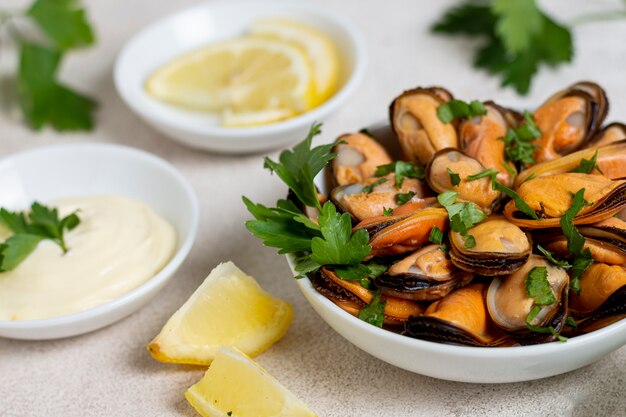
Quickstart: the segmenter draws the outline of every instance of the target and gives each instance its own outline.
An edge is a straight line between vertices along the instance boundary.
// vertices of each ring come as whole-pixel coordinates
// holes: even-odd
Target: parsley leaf
[[[363,128],[359,130],[358,133],[360,133],[370,137],[374,139],[376,139],[372,132],[367,128]]]
[[[81,222],[75,212],[60,219],[56,208],[51,209],[37,202],[34,202],[28,215],[22,212],[10,212],[4,208],[0,209],[0,219],[14,234],[0,245],[0,272],[12,270],[34,251],[40,241],[47,239],[54,241],[62,250],[66,254],[68,250],[64,237],[65,231],[73,229]]]
[[[368,244],[369,240],[369,236],[366,230],[360,229],[352,235],[352,224],[348,213],[339,214],[332,203],[326,202],[323,207],[320,215],[318,218],[319,227],[323,237],[314,237],[311,241],[311,259],[316,262],[322,265],[357,265],[371,252],[371,248]]]
[[[530,270],[527,276],[525,283],[525,287],[528,295],[534,299],[535,305],[550,305],[556,303],[556,299],[547,278],[547,267],[535,267]]]
[[[91,27],[87,21],[85,11],[77,0],[36,0],[28,10],[26,14],[34,20],[41,29],[53,42],[58,49],[63,50],[83,46],[91,45],[94,41],[94,36]]]
[[[574,328],[577,328],[578,326],[576,322],[576,320],[571,317],[567,317],[566,322],[567,325]]]
[[[502,41],[508,51],[512,54],[522,52],[530,48],[534,37],[540,32],[543,24],[542,14],[538,9],[534,0],[494,0],[492,9],[498,18],[495,28],[497,34]]]
[[[452,186],[457,186],[460,182],[460,175],[454,172],[449,168],[447,168],[447,171],[450,177],[451,182]]]
[[[383,216],[389,216],[393,215],[393,208],[387,208],[383,207]]]
[[[413,163],[405,161],[396,161],[389,164],[378,166],[374,175],[378,177],[384,176],[394,172],[395,176],[395,187],[400,188],[405,178],[413,178],[421,180],[425,178],[425,170],[421,167],[416,167]]]
[[[456,200],[458,196],[458,192],[454,191],[446,191],[446,192],[439,194],[437,198],[439,203],[444,207],[446,207],[452,205]]]
[[[429,235],[429,241],[432,243],[441,245],[443,237],[443,232],[436,226],[434,226],[431,230],[430,234]]]
[[[366,322],[381,328],[383,324],[384,320],[384,311],[386,300],[381,300],[381,292],[379,289],[374,295],[373,300],[358,313],[358,318]]]
[[[437,115],[440,120],[445,123],[450,123],[453,119],[462,118],[469,119],[475,116],[481,116],[487,114],[487,111],[481,101],[475,100],[469,103],[459,100],[454,99],[439,105],[437,109]]]
[[[578,167],[571,172],[590,174],[594,169],[594,168],[598,170],[602,175],[603,173],[597,164],[598,151],[597,148],[595,152],[590,160],[585,159],[581,159]]]
[[[285,150],[280,154],[278,163],[267,157],[264,160],[264,167],[277,174],[281,179],[296,195],[301,202],[307,206],[322,209],[319,201],[316,187],[313,181],[315,176],[337,155],[331,152],[336,143],[327,144],[312,148],[311,147],[313,137],[321,133],[321,124],[314,123],[311,127],[304,141],[295,146],[292,150]]]
[[[397,205],[401,205],[405,204],[408,202],[415,196],[415,192],[411,191],[410,191],[406,193],[397,193],[395,197]]]
[[[18,93],[20,106],[27,122],[31,128],[38,130],[48,123],[58,131],[73,130],[90,130],[93,126],[93,118],[92,113],[96,106],[96,102],[89,98],[73,91],[57,82],[55,77],[62,55],[59,51],[29,43],[21,43],[18,82]]]
[[[363,187],[362,192],[363,193],[369,194],[370,193],[373,191],[373,188],[386,182],[387,180],[386,178],[382,178],[367,186]]]
[[[593,264],[594,260],[589,249],[584,249],[579,256],[574,257],[572,268],[572,279],[570,283],[570,287],[577,293],[580,293],[580,280],[585,270],[592,264]]]

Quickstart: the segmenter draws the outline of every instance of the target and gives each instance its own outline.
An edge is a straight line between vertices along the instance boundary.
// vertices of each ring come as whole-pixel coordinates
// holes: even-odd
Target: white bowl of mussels
[[[544,132],[536,141],[541,147],[535,155],[559,152],[556,159],[538,156],[539,162],[522,171],[520,166],[488,172],[476,179],[470,177],[495,166],[493,155],[484,155],[495,147],[503,133],[527,123],[520,114],[487,101],[484,105],[487,114],[458,121],[455,125],[432,119],[437,106],[452,97],[443,89],[413,89],[399,96],[391,105],[391,125],[378,124],[365,133],[343,135],[334,150],[338,155],[317,180],[318,187],[339,209],[351,214],[355,231],[363,228],[370,234],[371,262],[384,263],[386,272],[364,281],[340,279],[333,267],[324,267],[298,282],[301,291],[324,321],[354,345],[388,363],[416,373],[447,380],[477,383],[505,383],[539,379],[568,372],[592,363],[626,344],[626,225],[619,215],[626,203],[626,145],[626,126],[616,123],[604,127],[607,96],[596,84],[577,83],[550,98],[534,112],[534,122],[541,132],[552,131],[542,112],[561,115],[555,120],[577,130],[580,143],[565,148],[556,128],[548,139]],[[407,168],[396,165],[375,175],[376,168],[409,153],[425,166],[426,183],[407,174],[400,185],[397,176]],[[385,302],[381,328],[358,318],[360,312],[378,298],[375,289]],[[488,213],[463,230],[451,224],[472,216],[476,207]],[[295,276],[296,256],[286,256]],[[457,193],[450,202],[440,197],[450,191]],[[437,131],[439,143],[429,142],[431,131]],[[581,275],[574,272],[582,265],[588,266]],[[435,226],[444,232],[439,236],[433,232]]]

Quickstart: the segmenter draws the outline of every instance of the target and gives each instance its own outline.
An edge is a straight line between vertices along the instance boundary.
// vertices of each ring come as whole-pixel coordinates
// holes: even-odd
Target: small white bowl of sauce
[[[65,233],[69,251],[65,254],[50,241],[41,241],[34,252],[12,271],[0,272],[0,299],[6,298],[0,313],[0,337],[39,340],[72,336],[95,330],[117,321],[139,309],[162,289],[187,256],[193,244],[197,232],[199,212],[196,196],[188,182],[173,166],[161,159],[144,151],[118,145],[81,143],[49,146],[12,155],[0,161],[0,206],[9,210],[27,211],[34,200],[54,208],[58,203],[61,216],[76,209],[81,222],[76,228]],[[130,246],[124,249],[122,240],[128,240]],[[2,242],[7,237],[3,226]],[[72,270],[64,274],[64,267]]]
[[[367,58],[364,38],[356,26],[349,20],[316,5],[296,2],[272,2],[230,1],[201,3],[153,23],[129,40],[118,55],[114,71],[115,87],[125,103],[146,122],[173,139],[191,147],[223,153],[248,153],[280,148],[305,137],[313,122],[321,122],[346,103],[347,99],[356,91],[364,76]],[[247,32],[252,22],[264,18],[281,18],[311,26],[324,33],[333,41],[339,56],[339,86],[331,97],[316,107],[289,119],[264,125],[241,127],[224,127],[216,114],[189,110],[171,105],[152,97],[146,90],[146,80],[159,68],[177,57],[211,43],[240,36]]]

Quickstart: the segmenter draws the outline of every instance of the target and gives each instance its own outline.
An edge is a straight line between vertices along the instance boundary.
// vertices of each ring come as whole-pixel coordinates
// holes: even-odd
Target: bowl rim
[[[113,78],[117,92],[126,104],[135,112],[154,123],[196,135],[212,136],[235,141],[246,140],[255,135],[269,135],[283,133],[323,119],[328,114],[335,110],[353,93],[364,78],[367,61],[367,51],[365,39],[361,32],[352,21],[323,7],[306,3],[296,3],[276,1],[268,3],[261,3],[249,1],[216,2],[203,2],[163,17],[149,24],[134,35],[124,44],[115,61]],[[152,110],[141,105],[136,95],[123,88],[125,81],[124,68],[135,44],[154,31],[194,11],[206,9],[243,8],[248,6],[261,10],[293,11],[311,15],[325,20],[345,33],[355,54],[353,69],[347,76],[346,81],[332,96],[321,104],[310,110],[286,120],[259,126],[234,127],[187,125],[176,117],[157,118]]]
[[[7,330],[33,330],[45,328],[49,328],[87,321],[120,309],[154,290],[167,281],[187,257],[196,239],[199,222],[199,206],[197,197],[188,180],[172,164],[153,154],[137,148],[117,144],[105,143],[67,143],[49,145],[19,152],[0,159],[0,165],[10,164],[13,160],[37,154],[46,154],[51,151],[58,152],[73,152],[77,150],[85,150],[96,153],[109,152],[126,155],[155,165],[174,178],[190,203],[191,213],[191,221],[188,233],[170,260],[152,277],[142,284],[130,291],[114,299],[100,305],[78,312],[61,316],[44,319],[22,320],[0,320],[0,329]],[[180,239],[180,230],[176,230],[179,237]]]
[[[521,357],[537,357],[559,353],[566,353],[588,347],[601,342],[614,333],[626,332],[626,318],[610,325],[586,334],[569,338],[566,342],[553,342],[534,345],[503,347],[496,348],[454,345],[419,339],[406,336],[369,324],[346,312],[314,289],[309,277],[297,279],[300,289],[316,299],[319,303],[335,315],[342,314],[343,320],[353,326],[357,327],[360,332],[366,333],[373,337],[386,339],[387,341],[420,351],[463,357],[482,359],[501,359]],[[299,275],[295,270],[295,254],[286,254],[287,260],[293,275]]]

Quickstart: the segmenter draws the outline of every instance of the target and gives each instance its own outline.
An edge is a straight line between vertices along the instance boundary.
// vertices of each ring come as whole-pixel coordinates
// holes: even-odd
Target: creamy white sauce
[[[107,195],[64,198],[46,203],[46,205],[59,208],[60,218],[76,210],[81,221],[75,229],[65,232],[65,240],[69,250],[65,255],[57,244],[48,240],[41,241],[35,251],[13,270],[0,273],[0,320],[45,319],[79,312],[102,304],[124,295],[148,280],[161,270],[174,254],[177,241],[175,229],[144,203],[124,197]],[[12,234],[4,225],[0,225],[0,243]]]

